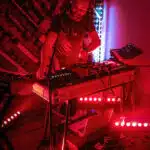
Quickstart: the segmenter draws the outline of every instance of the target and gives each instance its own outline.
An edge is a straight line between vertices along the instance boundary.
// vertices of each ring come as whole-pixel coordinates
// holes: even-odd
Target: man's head
[[[90,1],[91,0],[73,0],[71,6],[69,14],[68,14],[71,19],[78,22],[78,21],[82,20],[83,17],[86,13],[89,7]]]

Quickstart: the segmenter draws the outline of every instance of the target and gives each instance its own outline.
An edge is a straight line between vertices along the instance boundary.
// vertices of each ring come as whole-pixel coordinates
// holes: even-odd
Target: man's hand
[[[57,56],[68,56],[70,53],[72,49],[72,45],[71,44],[67,38],[65,34],[66,33],[60,32],[58,36],[58,37],[56,45],[57,50],[56,53]]]
[[[41,64],[36,74],[37,79],[40,80],[45,79],[47,74],[48,74],[49,68],[49,66],[47,66],[51,64],[46,64],[48,65],[44,64]],[[58,59],[54,56],[52,64],[52,70],[50,70],[51,73],[55,73],[56,70],[60,70],[60,65]]]

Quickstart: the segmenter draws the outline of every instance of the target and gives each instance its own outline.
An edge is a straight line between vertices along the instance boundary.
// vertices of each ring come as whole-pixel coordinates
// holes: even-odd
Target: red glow
[[[89,101],[92,101],[92,98],[90,96]]]
[[[141,127],[142,125],[142,123],[138,123],[138,127]]]
[[[94,98],[94,101],[97,101],[97,98]]]
[[[80,101],[83,101],[83,98],[80,98]]]
[[[144,127],[148,127],[148,123],[144,123]]]
[[[97,97],[81,97],[80,96],[79,101],[90,102],[100,102],[104,99],[100,97],[95,96]],[[117,98],[113,97],[113,98],[108,97],[110,98],[106,98],[107,102],[111,102],[109,103],[114,102],[119,102],[120,100],[120,98],[115,99]],[[105,98],[104,101],[105,103]]]
[[[98,98],[98,101],[101,102],[103,100],[100,98]]]
[[[120,125],[123,127],[125,124],[125,122],[123,120]]]
[[[107,101],[110,102],[110,98],[107,98]]]
[[[115,126],[119,126],[119,122],[115,122]]]
[[[85,96],[84,101],[87,101],[89,99],[86,97]]]
[[[136,121],[135,123],[134,121],[132,124],[133,127],[136,127],[137,125]]]
[[[12,117],[11,115],[11,119],[14,119],[13,115]]]
[[[126,122],[123,120],[119,125],[119,122],[115,122],[115,126],[119,126],[124,127],[126,124],[126,127],[140,127],[145,126],[143,127],[148,127],[150,125],[147,123],[142,123],[144,124],[140,123],[133,121],[135,122]]]
[[[128,122],[126,124],[127,127],[131,126],[131,124],[132,123]]]
[[[7,123],[7,121],[4,121],[5,126]]]
[[[118,98],[117,101],[120,102],[121,100],[121,98]]]
[[[44,88],[37,83],[34,83],[32,87],[33,90],[43,96]]]
[[[12,120],[8,118],[7,120],[10,122]]]
[[[3,126],[9,124],[12,120],[16,118],[21,114],[20,111],[18,111],[11,116],[5,120],[3,122],[2,127],[5,127]]]
[[[115,98],[112,98],[112,101],[115,102]]]
[[[20,115],[20,111],[19,111],[16,113]]]

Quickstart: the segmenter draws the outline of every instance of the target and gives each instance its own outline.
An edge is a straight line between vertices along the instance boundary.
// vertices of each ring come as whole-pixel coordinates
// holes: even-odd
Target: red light
[[[80,98],[80,101],[83,101],[83,98]]]
[[[119,122],[115,122],[115,126],[119,126]]]
[[[89,98],[89,101],[92,101],[92,98]]]
[[[125,125],[125,122],[123,120],[120,125],[123,126]]]
[[[121,100],[121,98],[118,98],[117,101],[120,102]]]
[[[128,127],[132,124],[129,122],[127,122],[126,125]]]
[[[8,118],[7,120],[10,122],[12,120]]]
[[[16,111],[18,112],[16,113],[20,115],[20,111]]]
[[[110,98],[107,98],[107,101],[110,102]]]
[[[4,121],[5,126],[7,123],[7,121]]]
[[[94,98],[94,101],[97,101],[97,98]]]
[[[98,98],[98,100],[100,103],[102,99],[100,98]]]
[[[11,119],[14,119],[13,115],[12,117],[11,115]]]
[[[138,127],[141,127],[142,125],[142,123],[138,123]]]
[[[144,123],[144,127],[148,127],[148,123]]]
[[[84,101],[87,101],[88,100],[86,96],[84,99]]]
[[[112,98],[112,101],[115,102],[115,98]]]
[[[17,114],[14,114],[15,117],[17,117]]]
[[[134,121],[132,124],[133,127],[136,127],[137,125],[136,121],[135,123]]]

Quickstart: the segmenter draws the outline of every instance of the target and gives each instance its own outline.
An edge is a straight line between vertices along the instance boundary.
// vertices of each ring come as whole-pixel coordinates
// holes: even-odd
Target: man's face
[[[83,17],[86,13],[88,9],[89,5],[89,0],[84,1],[86,0],[75,0],[75,3],[74,1],[71,7],[71,12],[69,14],[70,18],[73,19],[73,20],[78,22],[78,21],[82,20]]]

